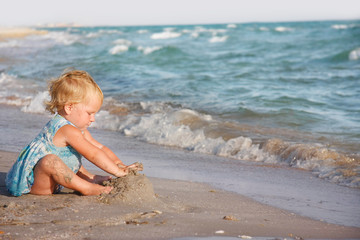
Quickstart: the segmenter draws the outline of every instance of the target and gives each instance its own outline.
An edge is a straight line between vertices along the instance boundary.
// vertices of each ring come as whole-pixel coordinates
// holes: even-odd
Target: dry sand
[[[48,196],[25,195],[20,197],[12,197],[7,193],[4,182],[6,173],[17,157],[17,153],[0,152],[0,239],[171,239],[181,237],[200,237],[223,236],[236,237],[240,236],[263,237],[275,237],[299,239],[360,239],[360,228],[341,226],[314,220],[256,202],[240,195],[212,188],[206,184],[154,178],[148,178],[141,174],[130,181],[128,185],[129,190],[122,192],[122,197],[114,197],[109,201],[104,201],[98,196],[80,196],[70,190],[65,190],[59,194]],[[132,185],[133,181],[137,183]]]

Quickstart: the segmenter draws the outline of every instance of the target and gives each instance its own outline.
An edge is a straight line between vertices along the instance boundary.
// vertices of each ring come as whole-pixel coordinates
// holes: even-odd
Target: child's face
[[[95,121],[95,115],[99,110],[101,106],[101,102],[98,97],[94,96],[95,97],[91,97],[86,101],[82,103],[74,104],[70,113],[68,116],[68,120],[74,124],[75,126],[81,130],[86,130],[91,124],[91,123]]]

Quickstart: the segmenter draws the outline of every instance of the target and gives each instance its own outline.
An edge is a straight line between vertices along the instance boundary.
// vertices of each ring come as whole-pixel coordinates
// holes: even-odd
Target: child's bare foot
[[[103,192],[101,193],[109,194],[113,188],[114,187],[109,186],[105,186],[105,188]]]
[[[105,193],[105,194],[109,194],[113,188],[114,187],[108,186],[102,186],[98,184],[92,184],[91,188],[86,190],[81,193],[84,195],[99,195]]]

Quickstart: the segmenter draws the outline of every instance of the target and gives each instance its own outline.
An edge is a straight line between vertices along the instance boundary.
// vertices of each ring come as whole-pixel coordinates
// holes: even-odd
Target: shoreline
[[[232,192],[252,199],[260,203],[313,219],[343,226],[360,227],[359,220],[359,189],[353,189],[330,183],[316,177],[311,173],[293,168],[279,167],[244,161],[239,161],[203,154],[198,154],[174,148],[169,148],[143,142],[133,138],[125,137],[117,132],[91,128],[93,137],[111,149],[127,164],[135,162],[140,162],[144,164],[144,169],[143,173],[150,177],[191,182],[200,182],[217,189]],[[34,138],[50,118],[41,114],[28,114],[20,111],[19,107],[0,105],[1,115],[0,120],[3,136],[0,140],[0,150],[14,152],[18,152]],[[83,164],[91,173],[100,170],[84,159]]]
[[[215,236],[220,237],[229,237],[250,236],[254,238],[259,237],[273,237],[301,239],[349,239],[360,238],[360,228],[342,226],[315,220],[257,202],[247,197],[234,193],[214,188],[204,183],[149,177],[156,195],[156,199],[152,201],[146,201],[136,204],[131,204],[120,202],[105,204],[98,201],[96,196],[80,196],[69,190],[52,196],[38,196],[29,194],[19,197],[11,197],[6,190],[4,181],[6,173],[16,159],[18,154],[13,152],[0,151],[0,210],[2,218],[0,224],[0,237],[12,239],[57,239],[66,238],[79,239],[83,238],[90,239],[147,239],[174,239],[182,237],[194,238]],[[229,220],[224,220],[224,216],[228,216]]]

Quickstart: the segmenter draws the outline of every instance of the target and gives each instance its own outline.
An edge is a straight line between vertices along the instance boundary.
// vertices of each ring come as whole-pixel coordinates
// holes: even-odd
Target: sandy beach
[[[242,238],[273,237],[300,239],[360,239],[360,228],[346,227],[327,223],[300,216],[290,212],[261,204],[246,197],[236,194],[213,188],[205,184],[192,182],[154,178],[149,178],[155,193],[153,198],[139,201],[125,200],[106,203],[101,202],[97,196],[80,196],[70,190],[64,189],[62,193],[49,196],[26,195],[19,197],[11,197],[6,190],[4,180],[7,172],[17,157],[17,153],[0,151],[0,216],[0,239],[173,239],[187,236],[191,239],[214,236]]]

